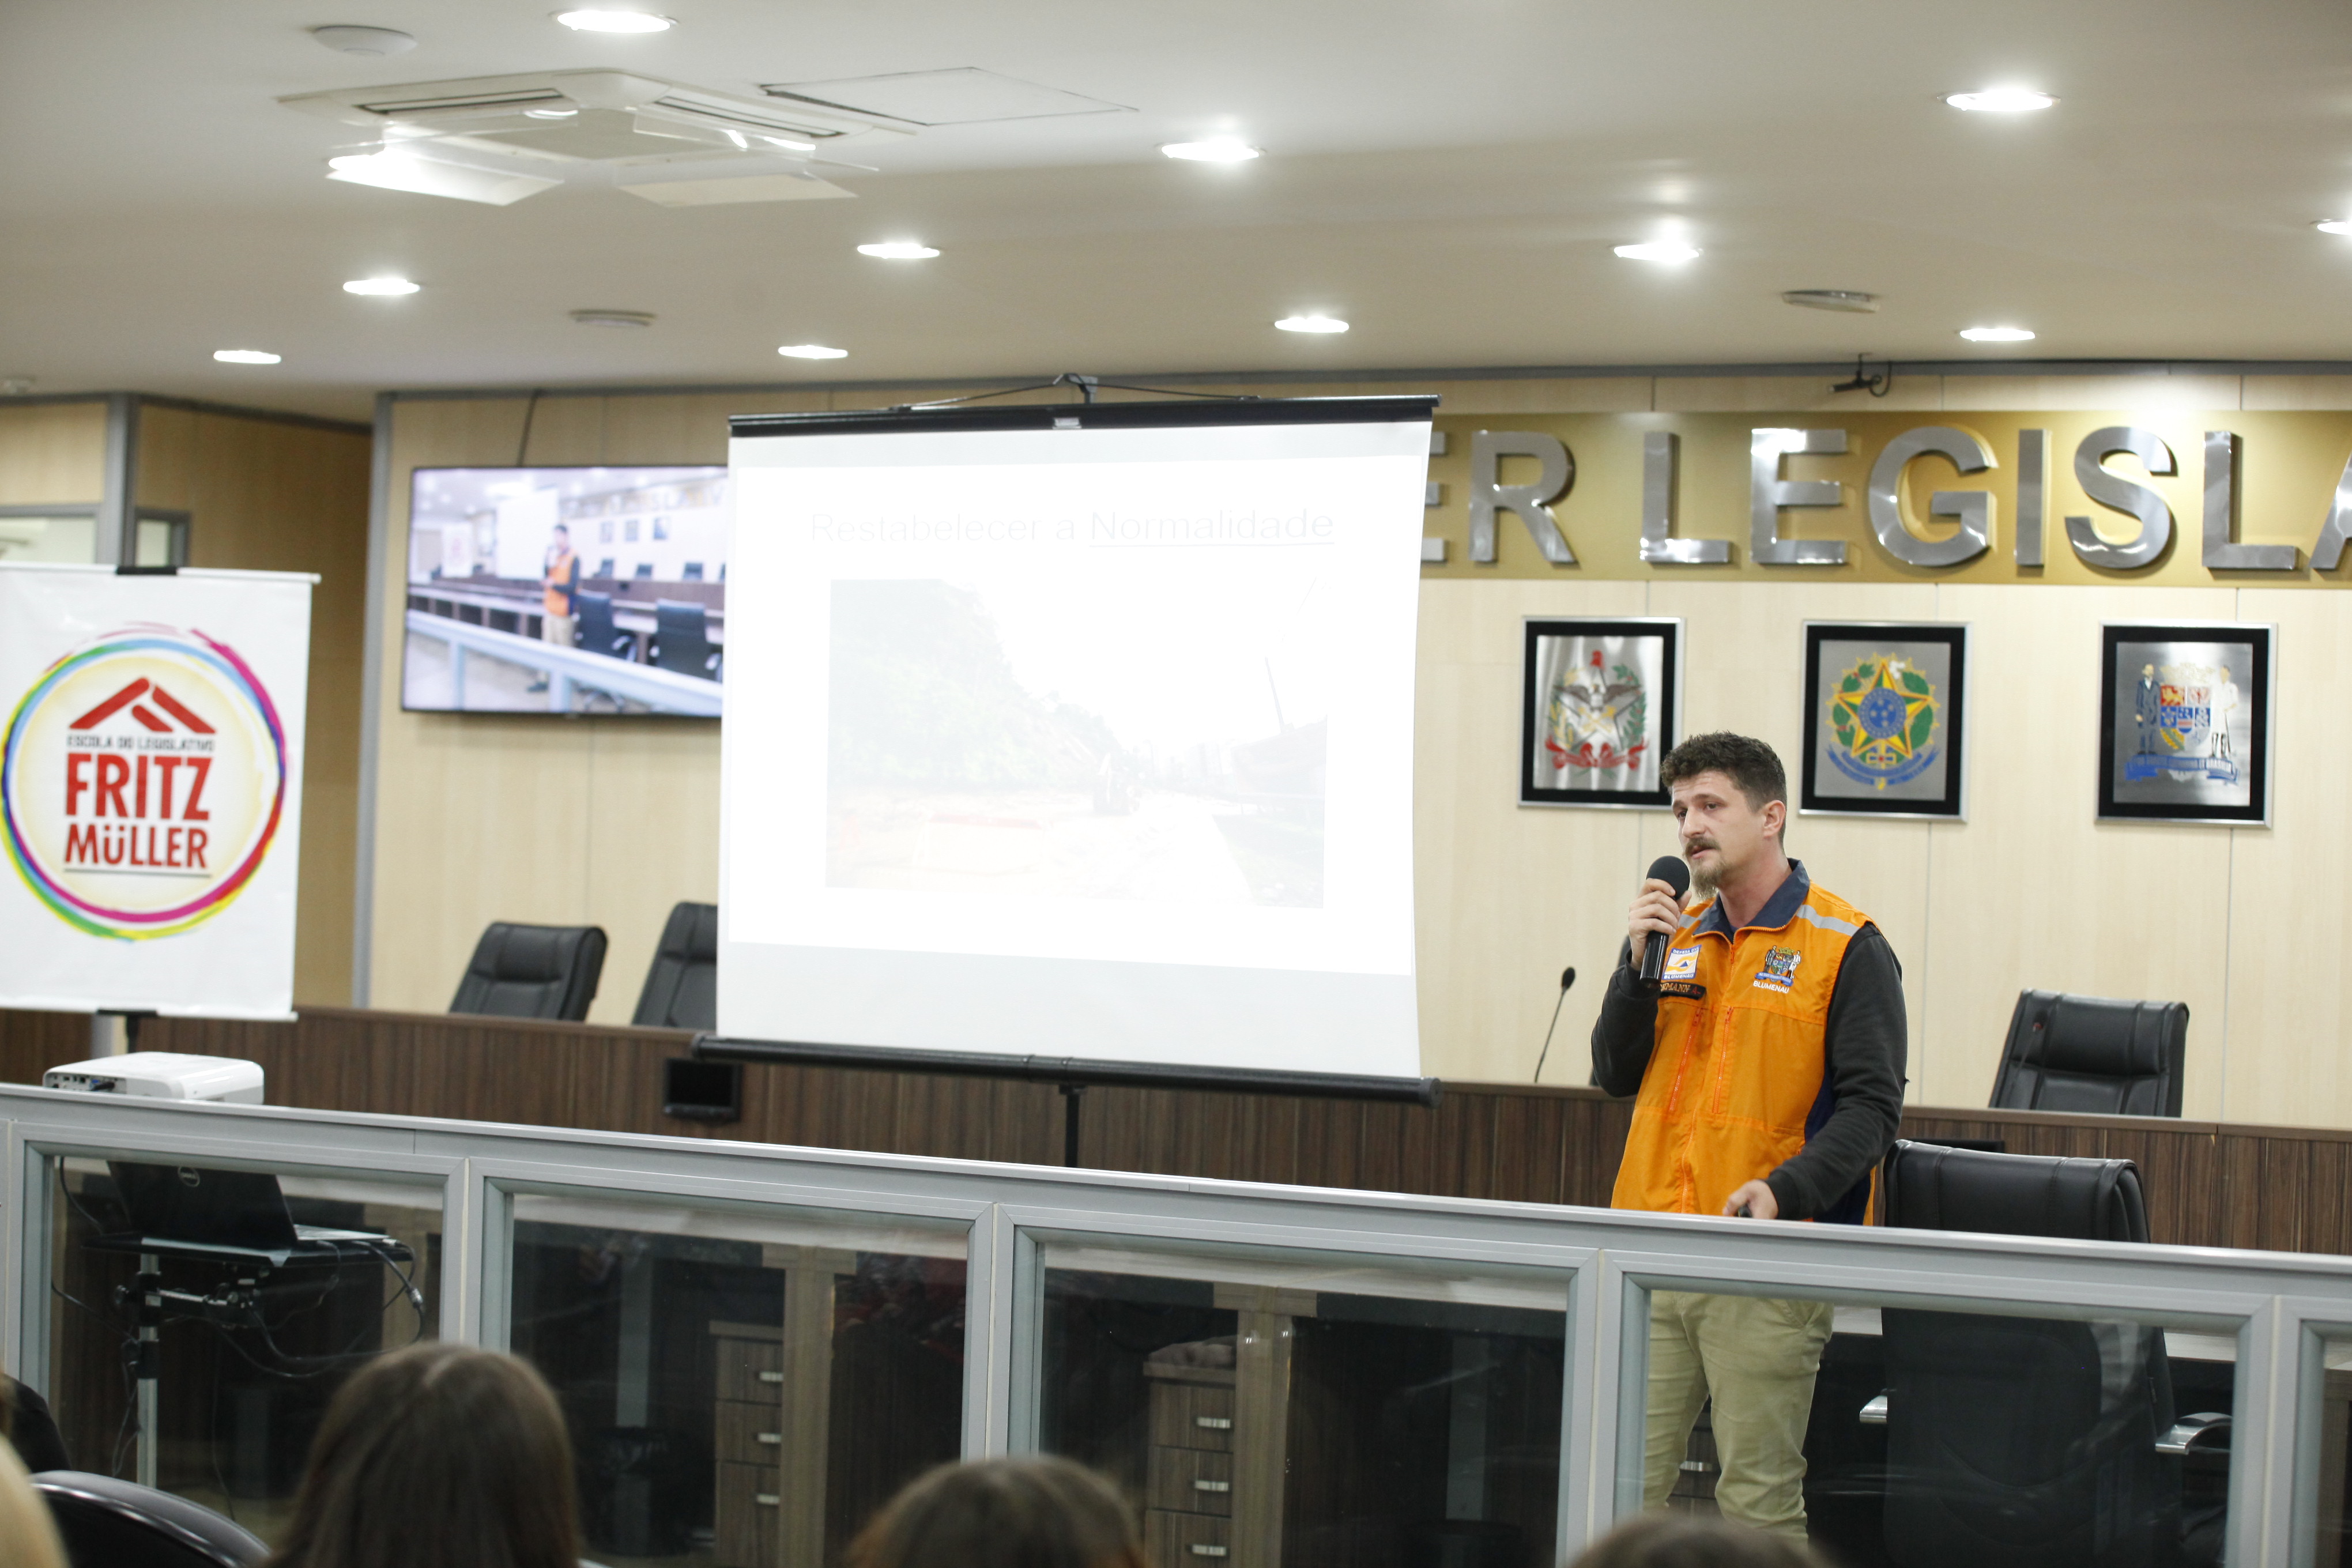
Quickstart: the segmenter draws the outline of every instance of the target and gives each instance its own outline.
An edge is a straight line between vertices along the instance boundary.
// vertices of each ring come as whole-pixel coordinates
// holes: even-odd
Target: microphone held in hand
[[[1691,879],[1689,869],[1681,858],[1665,855],[1654,861],[1647,873],[1647,879],[1666,882],[1671,887],[1678,902],[1688,893]],[[1639,972],[1641,983],[1654,993],[1661,983],[1666,952],[1667,938],[1654,931],[1645,942]]]

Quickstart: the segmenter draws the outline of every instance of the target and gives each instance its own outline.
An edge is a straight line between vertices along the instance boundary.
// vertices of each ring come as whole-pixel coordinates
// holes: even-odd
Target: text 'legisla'
[[[1884,446],[1871,468],[1864,496],[1873,533],[1890,555],[1913,567],[1951,569],[1994,548],[1996,497],[1985,489],[1936,490],[1929,499],[1928,516],[1958,524],[1944,537],[1926,538],[1906,522],[1901,499],[1905,471],[1916,458],[1938,455],[1966,476],[2000,467],[1991,446],[1971,430],[1930,425],[1906,430]],[[1576,463],[1563,441],[1541,432],[1478,432],[1471,437],[1468,555],[1473,563],[1496,562],[1496,516],[1508,510],[1522,522],[1547,562],[1573,566],[1577,560],[1549,505],[1570,488]],[[2162,437],[2143,426],[2118,425],[2097,428],[2082,438],[2072,456],[2075,480],[2092,501],[2137,521],[2137,532],[2120,541],[2102,536],[2088,515],[2063,518],[2065,541],[2083,562],[2107,570],[2129,571],[2155,565],[2170,543],[2175,519],[2162,493],[2105,468],[2107,458],[2128,453],[2153,477],[2176,473],[2176,456]],[[1759,565],[1835,566],[1847,563],[1845,542],[1782,538],[1782,510],[1845,505],[1842,481],[1786,478],[1783,464],[1793,456],[1845,454],[1849,437],[1844,429],[1767,426],[1749,431],[1749,556]],[[2301,552],[2292,544],[2246,544],[2236,540],[2239,437],[2217,428],[2203,434],[2201,561],[2209,570],[2292,573],[2302,567]],[[1719,565],[1731,562],[1732,541],[1674,535],[1681,440],[1673,432],[1649,431],[1643,437],[1640,560],[1656,565]],[[2021,567],[2043,565],[2052,442],[2047,429],[2023,429],[2017,437],[2014,559]],[[2313,568],[2335,569],[2352,533],[2352,462],[2347,464],[2309,552]],[[1503,458],[1535,458],[1541,469],[1535,482],[1506,485],[1498,481]]]

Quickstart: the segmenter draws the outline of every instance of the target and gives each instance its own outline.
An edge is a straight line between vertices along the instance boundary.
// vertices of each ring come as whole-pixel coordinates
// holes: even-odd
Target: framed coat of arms
[[[2101,819],[2265,826],[2268,822],[2276,628],[2270,625],[2190,623],[2109,624],[2102,627],[2097,817]]]
[[[1968,626],[1959,624],[1808,623],[1805,627],[1805,700],[1800,807],[1803,813],[1958,819],[1965,816]]]
[[[1522,736],[1518,796],[1520,805],[1661,808],[1670,804],[1659,776],[1664,755],[1681,739],[1680,661],[1683,622],[1671,618],[1528,618],[1524,624]]]

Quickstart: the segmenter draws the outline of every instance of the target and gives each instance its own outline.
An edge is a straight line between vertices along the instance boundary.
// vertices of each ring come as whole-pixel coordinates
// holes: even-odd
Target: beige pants
[[[1821,1354],[1832,1330],[1829,1304],[1794,1300],[1660,1291],[1652,1294],[1643,1503],[1647,1509],[1663,1509],[1674,1488],[1696,1418],[1711,1395],[1712,1426],[1721,1468],[1715,1497],[1724,1517],[1802,1540],[1807,1531],[1802,1486],[1807,1468],[1802,1449]]]
[[[575,622],[576,617],[567,616],[543,615],[542,619],[542,640],[550,644],[568,647],[572,646]]]

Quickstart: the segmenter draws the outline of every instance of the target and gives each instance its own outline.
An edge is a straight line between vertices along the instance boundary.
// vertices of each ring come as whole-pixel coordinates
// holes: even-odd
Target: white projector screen
[[[723,771],[719,1034],[735,1039],[1058,1057],[1191,1068],[1408,1077],[1419,1074],[1413,939],[1412,800],[1415,622],[1431,400],[1402,398],[793,416],[737,421]]]

